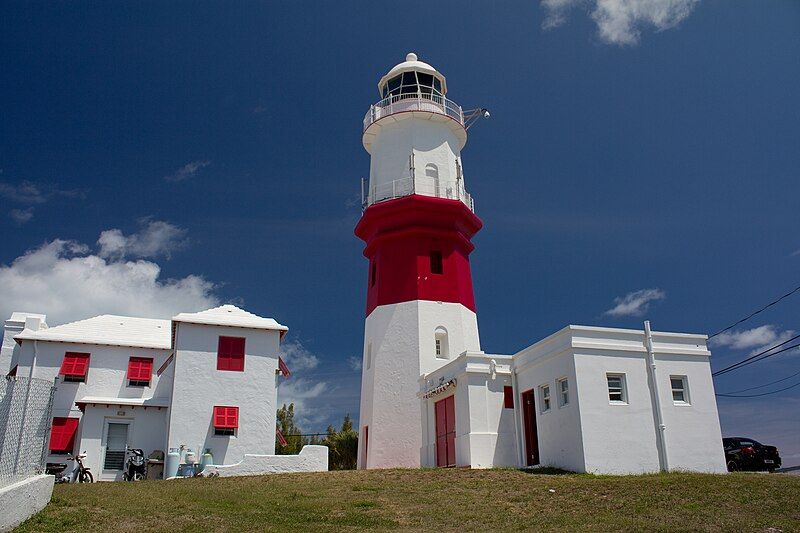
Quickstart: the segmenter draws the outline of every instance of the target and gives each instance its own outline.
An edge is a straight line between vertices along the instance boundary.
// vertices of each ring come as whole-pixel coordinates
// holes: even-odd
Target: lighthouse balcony
[[[441,95],[433,93],[416,92],[391,95],[371,106],[364,119],[363,128],[365,132],[373,124],[382,119],[398,113],[411,112],[425,112],[451,118],[464,127],[464,117],[462,108],[454,102]]]
[[[434,178],[417,176],[415,177],[406,177],[373,186],[365,180],[362,181],[362,207],[365,209],[373,204],[412,195],[417,195],[455,200],[463,202],[474,213],[474,202],[471,196],[465,189],[461,180],[450,182],[441,182]]]

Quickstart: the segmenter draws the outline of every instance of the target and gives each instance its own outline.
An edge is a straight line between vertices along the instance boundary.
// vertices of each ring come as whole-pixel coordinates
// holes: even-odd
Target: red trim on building
[[[514,395],[512,386],[504,386],[504,408],[509,409],[514,409]]]
[[[214,416],[213,420],[215,429],[238,429],[238,420],[239,408],[232,406],[214,406]]]
[[[127,379],[130,381],[150,382],[152,373],[153,362],[153,358],[135,357],[130,357],[127,373]]]
[[[90,355],[89,353],[84,353],[66,352],[60,369],[60,374],[64,376],[82,377],[85,378],[88,370]]]
[[[73,449],[75,437],[80,420],[79,418],[59,417],[54,417],[52,423],[50,437],[49,450],[54,453],[71,453]]]
[[[483,226],[480,220],[462,201],[417,195],[410,196],[374,204],[367,209],[355,229],[355,234],[367,243],[363,254],[370,260],[370,277],[368,285],[366,314],[370,314],[377,306],[418,300],[460,303],[472,311],[476,309],[468,254],[475,248],[469,240]],[[431,262],[431,252],[441,253],[441,274],[431,273],[432,262],[438,267],[438,261]]]
[[[245,338],[236,337],[220,336],[218,344],[218,351],[217,370],[232,371],[244,371],[245,346]]]

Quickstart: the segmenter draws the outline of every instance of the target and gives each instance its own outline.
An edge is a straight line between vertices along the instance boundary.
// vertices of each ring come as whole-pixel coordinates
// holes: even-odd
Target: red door
[[[538,444],[538,434],[537,430],[534,389],[522,393],[523,415],[523,419],[526,449],[526,466],[538,465],[540,462]]]
[[[446,467],[455,466],[455,425],[454,396],[452,395],[435,403],[436,431],[436,463],[437,467]]]

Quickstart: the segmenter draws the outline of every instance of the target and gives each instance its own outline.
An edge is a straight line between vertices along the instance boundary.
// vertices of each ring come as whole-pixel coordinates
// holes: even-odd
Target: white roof
[[[172,318],[172,322],[181,322],[197,324],[215,325],[256,329],[264,329],[280,331],[282,336],[289,328],[280,324],[272,318],[264,318],[248,312],[235,306],[230,304],[226,304],[218,307],[195,313],[180,313]]]
[[[142,406],[165,407],[169,406],[169,398],[132,398],[110,397],[86,396],[75,401],[76,405],[96,404],[107,405],[134,406]]]
[[[442,93],[446,94],[447,90],[445,77],[432,66],[429,64],[418,60],[417,55],[413,52],[406,55],[406,61],[396,65],[386,74],[382,77],[378,83],[379,94],[383,86],[388,80],[398,74],[409,71],[416,71],[434,75],[442,81]]]
[[[26,329],[14,337],[15,340],[34,340],[135,347],[161,349],[171,349],[171,329],[169,320],[130,317],[113,315],[103,315],[37,331]]]

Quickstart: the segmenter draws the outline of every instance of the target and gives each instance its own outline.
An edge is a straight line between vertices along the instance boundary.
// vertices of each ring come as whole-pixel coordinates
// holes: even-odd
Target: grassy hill
[[[677,473],[657,475],[614,477],[567,474],[559,475],[533,474],[515,470],[443,470],[346,471],[310,474],[290,474],[256,477],[56,486],[51,504],[41,513],[24,523],[18,531],[163,531],[332,530],[368,528],[430,530],[478,529],[597,530],[657,530],[764,531],[769,529],[800,532],[800,477],[777,474],[736,474],[721,476]]]

